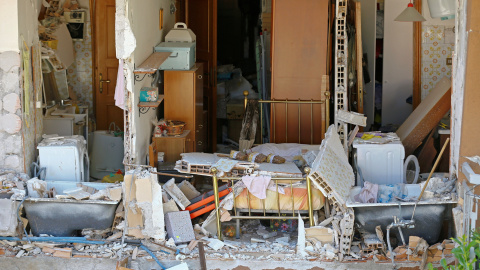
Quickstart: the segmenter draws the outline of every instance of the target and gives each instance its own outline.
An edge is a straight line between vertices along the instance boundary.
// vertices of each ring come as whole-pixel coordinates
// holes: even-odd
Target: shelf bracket
[[[143,81],[146,76],[153,77],[153,74],[148,74],[146,72],[143,76],[143,77],[140,78],[141,75],[137,74],[135,74],[134,81],[134,83],[137,82]]]

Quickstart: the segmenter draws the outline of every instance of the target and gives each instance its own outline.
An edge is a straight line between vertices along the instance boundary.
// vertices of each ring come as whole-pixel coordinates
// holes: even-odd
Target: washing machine
[[[354,140],[353,145],[354,167],[357,171],[357,185],[362,186],[364,181],[367,181],[376,184],[382,185],[404,183],[404,164],[405,152],[404,147],[397,136],[396,140],[386,143],[378,144],[366,142],[358,138]]]
[[[89,182],[89,160],[86,146],[86,142],[83,136],[76,135],[72,136],[44,135],[44,139],[38,144],[40,167],[46,168],[46,181],[64,181],[85,182]]]

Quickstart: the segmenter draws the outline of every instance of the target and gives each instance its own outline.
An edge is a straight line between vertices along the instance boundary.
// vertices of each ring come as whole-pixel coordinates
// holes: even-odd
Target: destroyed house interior
[[[474,0],[1,0],[0,53],[0,269],[50,269],[58,263],[62,269],[387,269],[448,269],[470,269],[480,257],[479,203],[480,149],[478,118],[480,49],[480,1]]]

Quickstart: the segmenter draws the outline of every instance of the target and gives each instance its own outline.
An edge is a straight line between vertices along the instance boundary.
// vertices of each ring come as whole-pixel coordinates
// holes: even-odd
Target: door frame
[[[96,120],[96,96],[97,86],[95,83],[97,80],[97,67],[95,63],[97,62],[97,56],[96,51],[95,49],[97,45],[95,28],[94,26],[96,22],[95,21],[95,14],[96,10],[95,3],[96,5],[96,0],[89,0],[89,4],[90,24],[91,35],[92,51],[91,50],[92,58],[92,87],[93,85],[92,94],[92,114],[95,118],[95,122]]]

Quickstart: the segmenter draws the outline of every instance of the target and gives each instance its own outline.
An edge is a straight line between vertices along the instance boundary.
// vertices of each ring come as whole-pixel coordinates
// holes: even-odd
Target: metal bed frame
[[[259,99],[258,101],[260,105],[261,135],[261,143],[263,144],[264,137],[263,132],[264,121],[263,120],[264,108],[263,104],[271,104],[271,114],[272,123],[271,125],[273,130],[270,136],[273,137],[273,142],[277,141],[276,140],[275,124],[275,116],[276,112],[275,107],[284,104],[285,111],[285,115],[288,115],[288,108],[290,104],[297,104],[298,116],[298,143],[300,143],[301,137],[301,105],[310,104],[310,144],[313,144],[313,127],[314,119],[313,106],[318,104],[319,106],[325,105],[325,111],[324,109],[325,119],[325,127],[321,127],[326,131],[329,125],[330,119],[330,105],[329,107],[330,91],[324,91],[325,99],[323,100],[288,100],[290,99],[282,100],[267,100]],[[288,117],[285,117],[285,139],[288,143]],[[246,108],[248,101],[248,91],[244,91],[244,107]],[[322,140],[324,135],[322,133]]]
[[[307,210],[294,210],[294,199],[293,192],[291,192],[292,207],[291,216],[284,216],[280,215],[290,212],[290,210],[280,210],[280,199],[277,195],[277,206],[278,210],[265,210],[265,199],[263,199],[263,209],[251,209],[250,204],[250,192],[247,190],[248,209],[241,209],[236,207],[235,195],[234,198],[234,215],[230,217],[236,220],[236,236],[239,237],[240,233],[240,219],[259,219],[263,220],[278,219],[298,219],[295,213],[306,213]],[[222,239],[221,226],[221,216],[219,204],[220,204],[219,191],[219,181],[230,183],[232,187],[235,183],[235,181],[241,180],[241,177],[218,177],[217,175],[218,169],[214,167],[211,169],[213,180],[215,207],[217,223],[217,233],[218,239]],[[279,181],[290,183],[290,188],[293,188],[294,183],[306,180],[307,185],[308,212],[308,217],[301,217],[304,219],[308,218],[310,226],[314,226],[312,200],[312,187],[310,178],[308,176],[310,172],[310,168],[306,167],[305,170],[306,176],[299,178],[287,178],[283,177],[273,178],[272,179],[277,185],[277,194]],[[248,216],[243,216],[238,213],[248,212]],[[258,215],[252,216],[252,213],[263,213],[263,215],[259,216]],[[275,213],[278,215],[273,215],[267,216],[267,214],[272,214]]]

